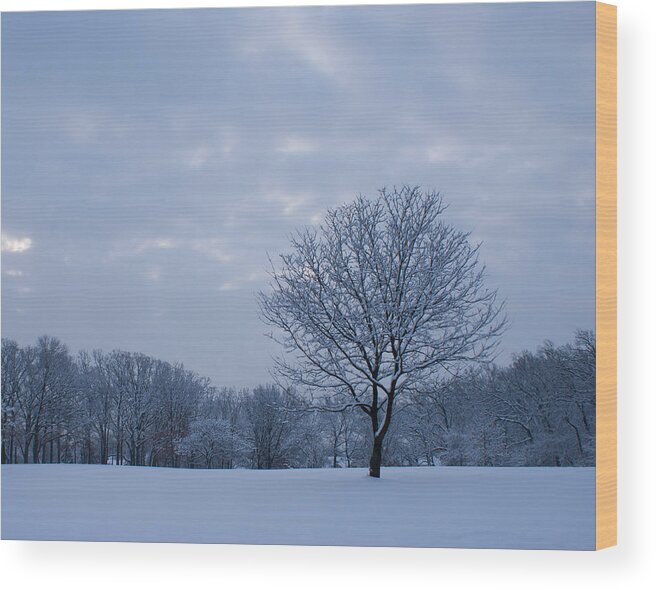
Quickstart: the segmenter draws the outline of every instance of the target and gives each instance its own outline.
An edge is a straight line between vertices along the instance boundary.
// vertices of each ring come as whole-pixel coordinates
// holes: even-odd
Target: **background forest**
[[[358,467],[368,465],[371,442],[367,417],[356,409],[339,412],[315,410],[303,392],[268,384],[249,389],[221,388],[179,364],[171,364],[140,353],[92,351],[72,355],[66,345],[54,337],[43,336],[32,346],[21,346],[9,339],[2,340],[2,463],[81,463],[141,465],[170,467],[279,469],[283,468]],[[595,464],[595,341],[593,332],[579,331],[571,344],[556,346],[547,341],[538,351],[518,354],[509,366],[483,366],[453,377],[418,384],[397,409],[383,449],[383,465],[580,466]]]

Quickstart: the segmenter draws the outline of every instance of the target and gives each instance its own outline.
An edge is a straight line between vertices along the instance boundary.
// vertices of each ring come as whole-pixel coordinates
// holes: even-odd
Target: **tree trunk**
[[[33,457],[32,456],[32,461],[35,465],[39,463],[39,455],[41,448],[39,437],[36,434],[33,439],[32,453]]]
[[[382,454],[382,438],[374,438],[373,447],[369,465],[369,476],[377,478],[381,478],[380,477]]]
[[[107,464],[108,454],[106,435],[104,430],[102,427],[100,430],[100,451],[99,464]]]
[[[373,401],[372,411],[370,415],[373,434],[373,445],[369,468],[369,476],[377,478],[380,478],[383,446],[383,441],[388,430],[391,421],[396,384],[395,380],[393,380],[387,394],[388,398],[382,423],[379,430],[378,399],[378,390],[377,385],[373,385],[372,397]]]

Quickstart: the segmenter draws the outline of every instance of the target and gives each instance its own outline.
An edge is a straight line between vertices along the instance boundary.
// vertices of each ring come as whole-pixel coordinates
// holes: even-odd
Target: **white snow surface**
[[[365,469],[313,469],[270,471],[240,470],[195,470],[136,467],[69,465],[2,465],[2,539],[321,545],[559,549],[593,549],[595,540],[595,468],[498,468],[454,467],[384,468],[380,481],[367,476]]]

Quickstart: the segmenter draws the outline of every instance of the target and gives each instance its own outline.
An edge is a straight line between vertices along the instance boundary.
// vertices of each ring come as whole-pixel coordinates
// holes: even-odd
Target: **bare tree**
[[[300,423],[305,417],[295,398],[288,392],[281,391],[274,385],[257,386],[250,395],[244,397],[243,401],[246,420],[246,425],[244,436],[246,444],[250,447],[252,460],[251,464],[254,469],[274,469],[290,467],[292,460],[298,449],[299,443],[298,437]]]
[[[204,379],[189,371],[185,370],[182,364],[173,365],[157,360],[157,370],[154,376],[155,401],[153,405],[153,411],[155,415],[153,423],[154,432],[152,438],[153,447],[150,456],[149,465],[162,465],[170,467],[177,466],[178,457],[176,451],[176,442],[187,435],[196,408],[205,395],[209,395],[211,388],[208,379]]]
[[[236,442],[234,433],[229,422],[221,418],[205,418],[196,419],[191,425],[189,435],[180,441],[178,445],[179,451],[190,458],[194,462],[197,457],[201,459],[205,468],[212,469],[218,459],[222,459],[222,463],[227,459],[232,459],[235,453]]]
[[[505,322],[495,291],[484,288],[484,268],[478,262],[478,246],[471,246],[468,236],[443,221],[445,206],[439,193],[406,186],[399,189],[382,189],[374,201],[360,196],[353,202],[328,212],[321,228],[301,230],[292,237],[290,253],[280,255],[279,265],[272,264],[272,290],[259,296],[262,316],[276,331],[271,336],[283,345],[287,354],[275,362],[280,377],[310,389],[343,400],[343,408],[358,408],[370,418],[372,439],[369,475],[380,478],[383,443],[395,410],[395,404],[411,385],[435,372],[468,361],[489,360]]]
[[[578,331],[574,345],[557,346],[547,341],[535,354],[527,351],[515,356],[512,364],[505,368],[496,368],[487,374],[487,382],[484,386],[490,399],[487,404],[497,423],[505,425],[506,435],[515,454],[523,450],[525,463],[535,465],[594,465],[595,447],[595,364],[595,337],[592,332]]]
[[[15,341],[3,337],[1,353],[2,413],[2,463],[16,463],[18,451],[20,432],[19,405],[24,393],[25,376],[29,366],[24,352]]]
[[[78,357],[80,380],[88,423],[98,439],[98,463],[103,464],[108,463],[112,413],[112,387],[111,376],[107,365],[108,357],[98,350],[94,350],[91,355],[83,350]]]
[[[330,450],[332,468],[336,468],[342,466],[351,467],[353,452],[357,442],[357,429],[354,423],[359,416],[354,416],[354,409],[349,409],[342,411],[335,412],[331,411],[322,413],[324,426],[322,430],[326,433],[328,447]]]

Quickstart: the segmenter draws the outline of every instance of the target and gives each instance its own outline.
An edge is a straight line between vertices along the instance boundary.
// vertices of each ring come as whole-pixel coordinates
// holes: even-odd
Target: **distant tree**
[[[178,455],[176,451],[176,442],[186,436],[190,430],[191,423],[201,402],[213,393],[209,380],[201,377],[190,371],[185,370],[181,364],[173,365],[159,361],[155,372],[153,385],[155,393],[152,408],[154,419],[152,423],[153,433],[151,437],[152,447],[150,454],[150,464],[172,467],[178,467]]]
[[[19,401],[24,392],[26,373],[28,366],[26,355],[14,340],[3,338],[1,351],[2,417],[1,429],[2,433],[2,463],[16,463],[20,443],[19,439],[21,432],[20,426]]]
[[[178,451],[182,454],[187,455],[194,464],[199,457],[205,468],[210,469],[216,466],[218,460],[225,464],[229,464],[235,453],[236,440],[235,435],[229,423],[225,419],[203,417],[195,420],[191,425],[189,435],[180,441],[178,445]]]
[[[74,424],[76,401],[75,397],[77,380],[76,366],[65,345],[55,338],[47,336],[41,336],[36,345],[17,350],[9,346],[10,363],[17,363],[10,373],[14,379],[20,374],[20,380],[13,383],[11,399],[13,420],[16,440],[23,463],[53,462],[55,458],[55,447],[61,437]],[[3,397],[5,391],[3,382]]]
[[[557,372],[561,394],[558,401],[563,413],[563,421],[574,432],[579,452],[586,464],[595,464],[596,400],[596,338],[594,332],[586,330],[577,330],[574,344],[556,347],[549,343],[543,349],[543,353]]]
[[[443,220],[444,205],[440,194],[407,186],[381,191],[374,201],[360,196],[353,202],[328,212],[321,227],[297,232],[291,240],[291,252],[280,256],[279,265],[272,264],[272,291],[259,294],[262,317],[276,330],[271,336],[283,345],[287,355],[277,360],[278,375],[302,387],[340,397],[344,409],[357,408],[368,416],[371,427],[370,476],[380,477],[383,444],[399,399],[416,383],[441,370],[469,361],[488,361],[505,323],[496,293],[484,287],[484,269],[478,262],[478,247],[470,244],[468,234],[458,231]]]
[[[243,401],[245,415],[244,438],[250,449],[252,458],[251,465],[257,469],[269,469],[290,467],[298,451],[300,426],[305,416],[301,410],[295,397],[273,385],[257,386],[251,394],[246,396]]]
[[[448,451],[448,444],[452,429],[455,414],[459,408],[459,404],[453,404],[453,389],[437,381],[432,381],[422,384],[410,393],[411,401],[406,408],[399,416],[400,423],[399,431],[404,440],[407,451],[408,462],[432,466],[438,463],[438,458]],[[462,395],[463,391],[457,391],[457,395]]]
[[[41,337],[35,345],[22,347],[12,340],[2,339],[2,461],[6,463],[34,462],[119,463],[128,462],[153,466],[231,468],[238,465],[252,468],[367,466],[372,453],[371,419],[360,408],[338,396],[323,397],[319,412],[292,391],[269,385],[252,390],[214,389],[208,380],[182,368],[150,357],[120,351],[81,353],[74,361],[65,346],[55,338]],[[594,332],[578,331],[573,342],[559,346],[547,341],[537,351],[518,354],[508,366],[477,364],[454,375],[433,375],[407,386],[385,437],[381,453],[385,465],[562,465],[593,466],[595,461],[595,405],[596,349]]]
[[[357,454],[361,446],[359,422],[366,417],[359,412],[358,416],[353,409],[346,409],[346,410],[334,412],[335,411],[323,412],[321,414],[323,421],[323,429],[326,434],[327,442],[331,460],[331,466],[335,468],[340,467],[352,467],[356,459]]]
[[[516,356],[510,366],[490,372],[483,387],[489,397],[487,404],[497,423],[504,426],[506,439],[512,451],[514,464],[547,465],[593,465],[595,453],[595,356],[594,335],[590,332],[578,332],[575,344],[556,347],[548,341],[535,353],[526,351]]]
[[[146,465],[146,449],[155,419],[155,391],[154,382],[157,366],[156,360],[144,354],[116,351],[111,354],[111,369],[113,374],[115,398],[117,403],[116,412],[121,434],[121,448],[126,443],[130,465]],[[123,450],[117,456],[123,457]]]
[[[108,369],[107,356],[96,350],[92,354],[82,351],[78,358],[80,386],[82,394],[84,412],[90,429],[95,435],[97,442],[97,459],[100,464],[107,464],[109,456],[112,421],[112,389],[111,376]]]

